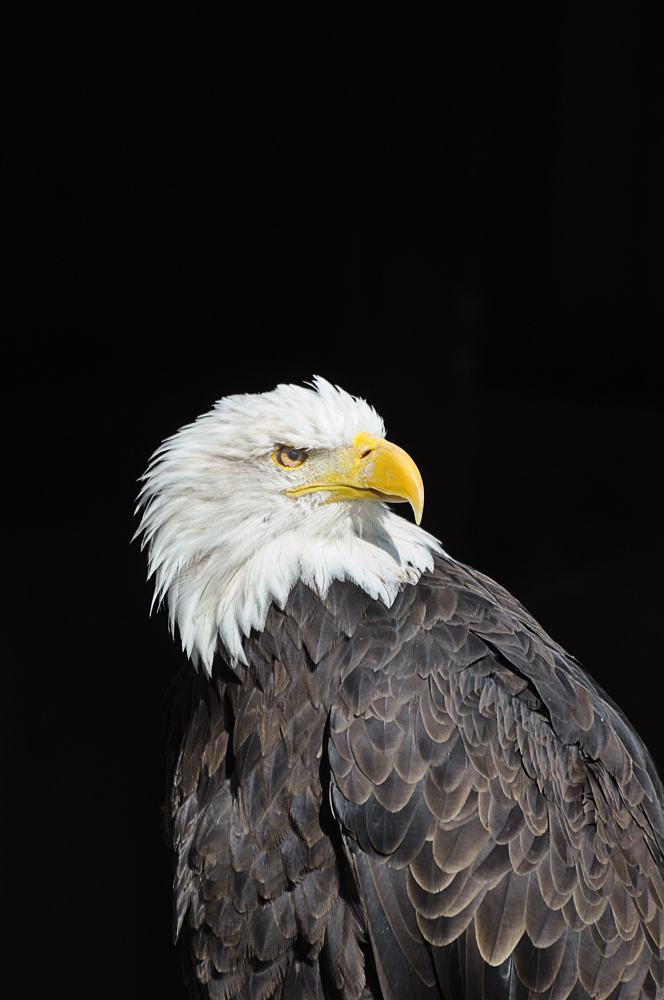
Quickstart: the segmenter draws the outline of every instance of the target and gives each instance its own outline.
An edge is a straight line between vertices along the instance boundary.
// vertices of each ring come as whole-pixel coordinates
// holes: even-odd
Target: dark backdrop
[[[18,934],[15,963],[27,992],[39,982],[69,985],[69,996],[182,996],[177,961],[170,942],[170,871],[159,824],[164,787],[162,697],[181,657],[162,614],[150,619],[144,557],[131,541],[136,482],[158,442],[228,393],[261,391],[319,374],[368,399],[386,419],[389,436],[413,455],[426,481],[425,527],[441,538],[448,552],[506,585],[620,703],[662,766],[661,559],[657,343],[662,329],[659,45],[652,24],[534,31],[452,30],[439,24],[350,25],[334,43],[315,27],[264,20],[249,26],[164,14],[160,21],[35,16],[15,24],[7,55],[15,128],[11,201],[20,221],[12,254],[19,307],[9,328],[12,412],[7,431],[21,524],[11,590],[18,600],[4,633],[19,641],[6,669],[3,726],[8,767],[5,869],[11,880],[5,910]]]

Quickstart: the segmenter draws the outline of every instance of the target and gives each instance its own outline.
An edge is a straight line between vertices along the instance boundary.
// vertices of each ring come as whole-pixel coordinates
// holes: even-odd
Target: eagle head
[[[211,410],[164,441],[151,458],[139,497],[142,519],[137,533],[149,550],[149,575],[155,578],[155,602],[168,601],[171,629],[177,625],[187,656],[210,672],[219,644],[231,663],[246,662],[241,641],[254,629],[262,629],[271,602],[283,607],[291,589],[300,580],[324,597],[334,579],[351,580],[373,597],[391,605],[400,588],[433,567],[433,551],[441,551],[437,539],[392,512],[387,502],[410,502],[419,526],[424,498],[422,479],[413,459],[399,447],[385,440],[384,422],[369,404],[316,376],[311,388],[283,384],[268,393],[229,396],[217,402]]]

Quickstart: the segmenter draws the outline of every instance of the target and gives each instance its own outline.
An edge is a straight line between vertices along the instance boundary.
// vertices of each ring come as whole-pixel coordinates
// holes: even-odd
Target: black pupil
[[[297,461],[299,457],[299,453],[297,449],[292,449],[288,454],[288,458],[292,461]]]

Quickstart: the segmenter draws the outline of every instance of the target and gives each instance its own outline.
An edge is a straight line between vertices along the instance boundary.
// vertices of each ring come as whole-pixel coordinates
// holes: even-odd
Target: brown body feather
[[[172,783],[168,815],[176,860],[175,893],[176,927],[189,953],[191,994],[207,998],[354,998],[476,1000],[651,999],[664,996],[664,821],[661,785],[647,751],[619,710],[574,660],[565,654],[510,595],[484,576],[439,556],[433,570],[386,607],[349,583],[334,583],[324,602],[301,584],[294,588],[283,611],[272,606],[263,631],[244,640],[248,666],[232,669],[217,655],[211,679],[186,667],[172,703]]]

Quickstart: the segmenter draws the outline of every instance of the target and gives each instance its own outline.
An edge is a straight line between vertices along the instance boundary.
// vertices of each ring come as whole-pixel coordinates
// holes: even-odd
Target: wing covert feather
[[[421,947],[431,948],[440,989],[453,993],[458,957],[451,960],[445,949],[463,951],[465,990],[472,981],[488,988],[480,965],[498,969],[487,997],[536,996],[540,998],[660,996],[662,971],[662,790],[651,759],[627,722],[604,693],[510,596],[479,574],[441,559],[418,589],[406,615],[399,615],[398,600],[390,611],[401,626],[390,650],[383,637],[363,663],[362,696],[351,671],[332,706],[330,751],[332,804],[350,854],[354,851],[372,875],[370,891],[381,900],[380,913],[415,971]],[[377,884],[393,886],[406,874],[400,907],[388,905]],[[419,832],[405,866],[398,853],[415,814]],[[405,902],[416,919],[407,936],[402,931]]]

